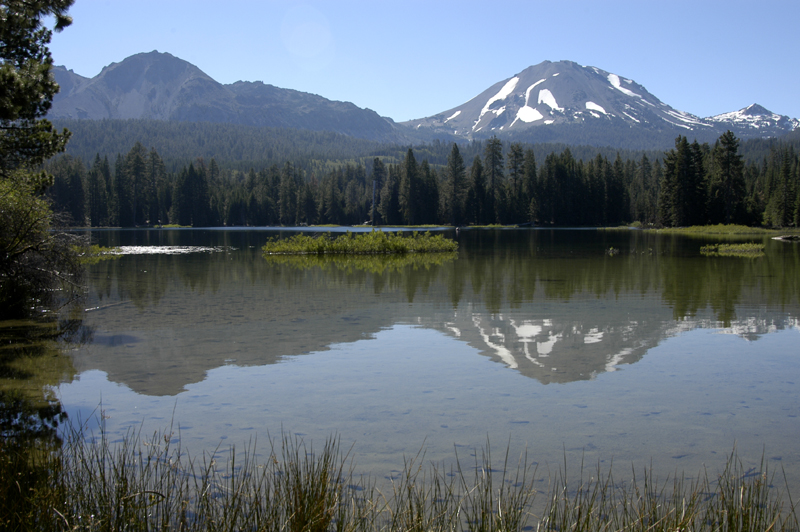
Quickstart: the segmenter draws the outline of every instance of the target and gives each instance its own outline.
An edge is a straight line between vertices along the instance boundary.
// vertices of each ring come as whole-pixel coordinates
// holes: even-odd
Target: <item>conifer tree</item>
[[[439,223],[439,205],[440,199],[438,178],[437,173],[429,164],[425,158],[419,166],[419,211],[418,224],[434,224]]]
[[[296,171],[293,165],[287,162],[280,174],[280,184],[278,197],[279,219],[280,224],[285,225],[294,225],[297,212],[297,197],[298,183]]]
[[[521,203],[525,207],[526,211],[524,215],[526,222],[535,223],[538,216],[538,206],[536,185],[537,177],[537,166],[535,154],[532,148],[525,149],[523,167],[522,199]]]
[[[503,161],[502,144],[500,140],[493,136],[486,144],[484,154],[484,169],[486,176],[487,185],[485,211],[487,220],[491,223],[499,223],[500,219],[498,211],[499,207],[499,190],[503,177]]]
[[[680,226],[699,225],[705,223],[706,217],[706,185],[703,149],[696,141],[690,146],[686,137],[680,135],[675,142],[675,148],[666,154],[664,164],[664,171],[661,188],[659,212],[662,223],[669,226]]]
[[[465,182],[465,168],[463,160],[457,145],[454,143],[448,156],[442,198],[442,219],[454,226],[459,225],[463,223],[463,209]]]
[[[484,211],[486,203],[485,197],[486,193],[482,162],[479,156],[476,155],[470,168],[469,186],[467,194],[466,207],[466,218],[468,222],[478,224],[486,223]]]
[[[525,213],[527,206],[522,191],[522,185],[524,165],[524,152],[521,143],[512,143],[509,147],[506,166],[509,180],[508,187],[508,217],[511,222],[518,222],[525,219]]]
[[[400,211],[403,219],[403,223],[407,225],[416,225],[418,222],[420,203],[419,199],[420,191],[418,167],[412,149],[409,148],[405,158],[402,164],[402,171],[399,194],[399,199]]]
[[[104,170],[110,173],[106,157],[104,166],[98,153],[87,175],[87,196],[88,214],[90,221],[91,227],[100,227],[108,225],[108,196],[107,183],[110,178],[106,177]]]
[[[745,194],[745,185],[743,172],[744,166],[742,157],[739,153],[739,140],[731,131],[727,131],[717,141],[712,152],[712,170],[709,182],[709,217],[711,223],[722,223],[729,224],[740,220],[742,213]]]
[[[48,47],[52,33],[44,24],[54,19],[54,31],[60,31],[72,23],[66,13],[73,0],[6,0],[0,6],[0,318],[22,317],[31,311],[31,302],[48,303],[58,292],[54,289],[61,283],[70,280],[74,281],[80,270],[72,244],[72,235],[52,231],[53,214],[42,194],[53,182],[53,177],[41,169],[45,161],[65,149],[70,134],[65,130],[60,133],[44,118],[58,89],[51,72],[52,60]]]
[[[400,181],[399,172],[399,167],[396,165],[391,165],[388,169],[387,175],[380,193],[380,201],[378,207],[378,211],[380,215],[381,223],[385,225],[395,225],[401,223],[400,221],[399,186]]]

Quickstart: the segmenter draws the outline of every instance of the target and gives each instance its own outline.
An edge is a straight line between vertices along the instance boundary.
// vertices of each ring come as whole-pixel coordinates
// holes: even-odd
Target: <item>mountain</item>
[[[406,126],[431,135],[448,134],[467,139],[478,139],[492,136],[537,142],[558,142],[635,147],[653,147],[653,143],[670,142],[679,134],[702,140],[713,140],[729,128],[741,138],[784,135],[800,126],[800,122],[772,113],[756,104],[739,111],[705,119],[677,110],[662,102],[638,83],[592,66],[583,66],[570,61],[545,61],[495,84],[468,102],[433,116],[404,122]]]
[[[52,119],[150,119],[174,121],[228,123],[265,127],[305,129],[317,131],[329,131],[371,140],[394,141],[403,138],[401,131],[393,122],[368,109],[362,109],[349,102],[332,101],[316,95],[256,82],[238,82],[227,85],[220,84],[195,66],[170,54],[155,51],[135,55],[106,67],[95,78],[85,78],[63,67],[54,67],[53,73],[62,90],[55,98],[48,117]]]
[[[466,103],[432,116],[398,124],[368,109],[362,109],[349,102],[333,101],[311,94],[257,82],[241,81],[223,86],[195,66],[169,54],[155,51],[135,55],[106,67],[95,78],[85,78],[63,67],[54,67],[54,75],[61,88],[47,117],[54,119],[143,119],[178,122],[203,122],[331,132],[379,142],[416,143],[438,139],[446,142],[487,138],[494,135],[506,140],[536,143],[558,143],[644,150],[671,148],[677,135],[713,142],[729,128],[741,139],[783,136],[800,128],[800,121],[771,112],[756,104],[735,112],[704,118],[671,108],[634,81],[597,68],[568,61],[543,62],[495,84]]]
[[[708,118],[707,120],[718,124],[722,127],[732,129],[757,131],[755,132],[780,130],[787,132],[797,130],[800,126],[800,120],[791,118],[787,116],[775,114],[761,106],[757,104],[753,104],[738,111],[721,114]]]

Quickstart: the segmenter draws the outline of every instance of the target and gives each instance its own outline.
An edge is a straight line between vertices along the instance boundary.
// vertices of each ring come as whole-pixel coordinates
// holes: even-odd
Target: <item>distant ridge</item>
[[[84,78],[63,67],[54,67],[54,76],[63,90],[55,97],[49,118],[92,119],[149,119],[190,122],[200,121],[271,127],[329,131],[371,140],[394,141],[401,136],[393,122],[368,109],[361,109],[351,103],[328,100],[320,96],[256,82],[238,82],[228,85],[218,83],[195,66],[170,54],[154,51],[135,55],[106,67],[95,78]]]
[[[168,53],[151,52],[138,54],[108,66],[92,79],[83,77],[61,66],[52,70],[61,89],[48,116],[53,119],[140,119],[183,122],[204,122],[331,132],[378,142],[417,143],[437,139],[445,141],[479,140],[494,136],[511,141],[561,143],[636,149],[666,149],[679,134],[702,141],[713,141],[730,128],[740,139],[782,137],[800,129],[800,121],[772,112],[757,104],[705,119],[670,107],[633,80],[590,66],[583,66],[571,61],[544,61],[495,84],[467,102],[437,114],[399,124],[368,109],[361,109],[352,103],[328,100],[320,96],[257,82],[240,81],[227,85],[220,84],[195,66]]]

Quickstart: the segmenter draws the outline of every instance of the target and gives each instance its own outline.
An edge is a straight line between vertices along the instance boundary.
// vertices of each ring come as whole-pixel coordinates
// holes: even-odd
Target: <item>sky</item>
[[[399,122],[433,115],[463,104],[496,83],[542,61],[570,60],[635,80],[663,102],[679,110],[706,117],[759,104],[776,113],[800,119],[800,0],[671,0],[549,0],[440,1],[436,0],[223,1],[195,0],[76,0],[69,12],[74,24],[53,36],[50,48],[54,61],[85,77],[95,77],[103,67],[140,52],[164,51],[195,65],[218,82],[256,81],[349,102]]]

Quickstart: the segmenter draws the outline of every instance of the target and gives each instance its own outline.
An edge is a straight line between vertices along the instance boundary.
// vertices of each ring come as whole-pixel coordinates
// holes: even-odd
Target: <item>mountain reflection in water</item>
[[[528,448],[546,484],[549,464],[613,464],[651,466],[661,477],[679,471],[691,476],[707,466],[711,475],[735,446],[746,467],[758,468],[763,457],[776,472],[784,468],[795,493],[800,491],[800,434],[799,343],[800,245],[763,239],[765,256],[753,259],[701,256],[700,247],[710,241],[624,230],[461,230],[457,257],[266,260],[259,249],[268,238],[291,231],[228,230],[99,231],[92,234],[99,245],[202,247],[217,251],[176,254],[133,254],[89,266],[90,295],[83,318],[93,337],[65,352],[75,370],[54,390],[73,421],[102,417],[105,433],[119,439],[128,431],[171,430],[192,455],[274,437],[283,430],[317,443],[335,433],[349,446],[361,472],[384,474],[424,447],[426,460],[452,460],[454,446],[462,458],[486,443],[510,449],[512,461]],[[267,460],[269,449],[254,457]],[[99,428],[87,420],[88,433]]]
[[[699,248],[707,241],[639,232],[608,232],[589,230],[462,230],[458,255],[350,258],[286,257],[266,259],[259,253],[260,244],[275,233],[246,231],[103,232],[93,235],[104,245],[157,244],[161,246],[215,246],[216,253],[180,254],[137,254],[91,266],[87,320],[97,331],[95,343],[73,353],[78,370],[101,369],[112,380],[147,395],[175,395],[216,367],[233,363],[242,366],[273,364],[288,357],[326,350],[333,344],[354,342],[403,322],[441,331],[512,369],[545,384],[584,380],[635,362],[665,338],[696,327],[720,327],[749,339],[797,324],[800,283],[800,246],[765,239],[767,256],[755,259],[700,256]],[[620,251],[612,256],[604,251],[612,247]]]

